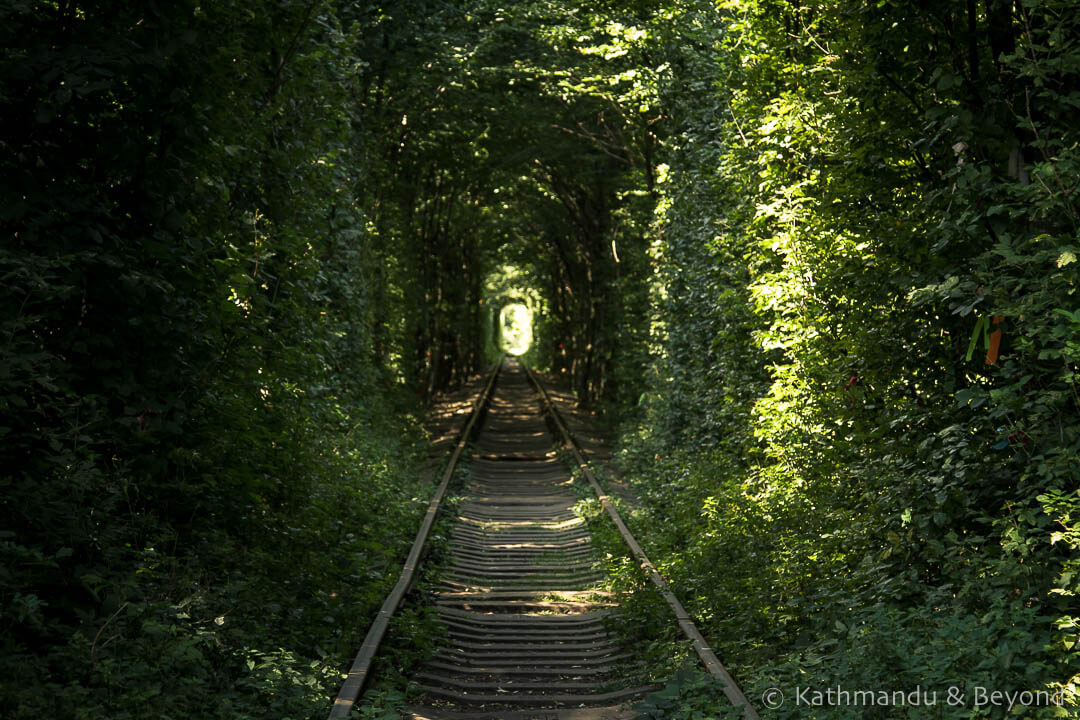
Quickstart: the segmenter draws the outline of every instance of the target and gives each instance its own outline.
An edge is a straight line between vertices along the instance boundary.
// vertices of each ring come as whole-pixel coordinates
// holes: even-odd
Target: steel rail
[[[649,559],[626,525],[609,497],[597,481],[579,447],[563,421],[561,414],[542,383],[531,368],[522,363],[528,377],[538,390],[551,417],[564,439],[565,444],[571,451],[580,469],[590,484],[607,513],[618,529],[623,539],[633,552],[640,565],[647,570],[651,580],[669,604],[683,632],[691,642],[698,656],[711,675],[722,683],[724,693],[734,706],[742,707],[745,720],[761,720],[759,716],[733,678],[712,650],[681,603]]]
[[[412,582],[423,549],[458,461],[474,429],[482,408],[488,400],[502,365],[501,356],[492,369],[484,387],[470,411],[470,417],[451,456],[406,560],[400,578],[385,600],[369,629],[330,711],[329,720],[347,720],[362,690],[375,655],[388,627],[389,622]]]

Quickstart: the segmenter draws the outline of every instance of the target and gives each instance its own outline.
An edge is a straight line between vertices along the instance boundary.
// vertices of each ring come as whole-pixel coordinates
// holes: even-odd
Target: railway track
[[[411,677],[423,695],[403,716],[412,720],[628,720],[636,715],[627,704],[652,690],[632,649],[620,646],[604,629],[603,618],[615,605],[602,586],[587,528],[571,508],[577,501],[570,467],[557,456],[557,445],[573,442],[550,398],[527,369],[515,360],[504,360],[496,382],[487,382],[488,398],[478,401],[470,425],[476,427],[470,471],[450,536],[449,553],[433,602],[447,630],[447,642]],[[330,718],[347,718],[379,641],[368,636]],[[744,697],[699,636],[688,635],[701,655],[698,639],[723,676],[702,656],[707,668],[734,691],[727,694],[733,703],[747,705]],[[430,522],[424,525],[399,585],[402,592],[409,585]],[[577,449],[569,447],[613,519],[618,518]],[[615,520],[656,582],[663,583],[619,519]],[[677,600],[670,596],[679,625],[694,627]],[[449,467],[428,515],[433,516],[453,467]],[[401,599],[390,596],[383,612],[392,612]],[[468,437],[466,432],[453,456],[455,461]],[[746,720],[758,717],[747,707]],[[475,421],[485,407],[483,422]]]
[[[480,717],[507,718],[514,709],[530,708],[519,717],[561,717],[568,706],[581,717],[618,717],[616,704],[648,693],[648,685],[622,682],[633,656],[606,635],[601,620],[612,604],[598,586],[602,578],[594,568],[593,548],[582,520],[571,509],[578,499],[572,489],[570,469],[559,459],[535,392],[520,365],[509,360],[499,379],[471,457],[471,475],[450,541],[450,555],[436,598],[439,615],[449,630],[449,642],[414,678],[425,695],[424,707],[413,708],[411,718]],[[603,706],[582,715],[580,706]]]

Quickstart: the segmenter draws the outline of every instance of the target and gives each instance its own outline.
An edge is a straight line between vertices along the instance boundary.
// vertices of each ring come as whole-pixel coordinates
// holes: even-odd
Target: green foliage
[[[0,249],[0,421],[3,500],[0,545],[0,713],[5,717],[309,717],[324,713],[347,661],[393,581],[430,489],[418,471],[418,413],[387,353],[374,350],[380,333],[386,349],[403,343],[377,323],[402,308],[376,299],[393,292],[381,271],[356,189],[364,174],[350,108],[365,76],[355,74],[353,55],[371,20],[361,6],[284,1],[260,3],[22,3],[6,6],[0,29],[3,245]]]
[[[1080,16],[1071,0],[834,3],[776,0],[701,2],[409,2],[390,6],[291,0],[94,4],[24,0],[6,4],[0,23],[0,634],[0,713],[15,718],[72,712],[87,717],[306,717],[320,713],[395,573],[429,489],[416,470],[417,401],[473,375],[483,364],[501,304],[514,294],[538,311],[531,361],[567,378],[584,404],[600,402],[622,431],[621,463],[643,504],[629,519],[752,698],[769,687],[880,682],[1078,690],[1076,614],[1080,447],[1077,149]],[[646,640],[665,620],[634,569],[602,534],[617,589],[639,589],[626,604],[659,669],[681,662],[685,648]],[[683,673],[647,712],[707,717],[713,691]],[[403,618],[387,667],[407,666],[438,632],[425,617]],[[402,702],[392,681],[359,712],[378,718]]]
[[[1073,3],[944,3],[931,9],[896,3],[738,3],[680,5],[656,37],[671,72],[657,90],[672,123],[657,209],[663,240],[657,244],[651,375],[636,402],[639,415],[624,425],[622,463],[646,507],[632,521],[752,697],[769,687],[917,685],[979,684],[1006,689],[1076,688],[1074,580],[1079,397],[1075,389],[1075,209],[1063,175],[1074,163],[1076,108],[1070,97],[1077,51]],[[1000,355],[993,366],[982,359],[993,329],[1001,330]],[[979,342],[970,359],[964,357],[974,335]]]
[[[651,694],[634,706],[638,720],[735,720],[742,716],[742,711],[730,705],[717,681],[698,667],[688,666],[676,672],[664,688]]]
[[[365,703],[353,712],[353,717],[362,720],[399,720],[402,715],[401,710],[405,703],[405,697],[402,692],[392,689],[384,689],[365,694]]]

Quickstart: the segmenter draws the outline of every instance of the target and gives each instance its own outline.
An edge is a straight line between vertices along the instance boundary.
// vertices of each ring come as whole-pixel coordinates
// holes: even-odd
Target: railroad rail
[[[450,538],[449,557],[433,601],[447,630],[447,643],[412,678],[424,696],[404,714],[410,720],[628,720],[635,715],[625,704],[654,689],[643,676],[643,668],[630,649],[620,646],[604,629],[603,618],[614,605],[609,593],[604,593],[587,529],[571,508],[577,501],[570,469],[557,455],[556,443],[567,448],[636,557],[672,607],[676,619],[710,673],[720,681],[730,702],[743,706],[746,720],[759,718],[631,534],[593,474],[542,380],[516,359],[507,359],[493,370],[475,404],[399,580],[373,624],[331,712],[331,720],[349,717],[387,624],[411,582],[426,538],[466,441],[475,435],[471,474]]]

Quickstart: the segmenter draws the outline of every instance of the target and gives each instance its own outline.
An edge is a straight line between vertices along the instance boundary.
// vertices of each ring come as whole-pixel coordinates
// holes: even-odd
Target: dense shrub
[[[283,3],[17,3],[6,6],[0,26],[0,147],[3,243],[0,249],[0,416],[2,484],[0,539],[0,713],[5,717],[306,717],[322,714],[400,562],[429,491],[417,467],[418,409],[390,358],[402,339],[376,327],[380,314],[394,318],[401,306],[375,303],[379,280],[366,234],[349,101],[360,79],[350,73],[358,9]],[[377,332],[383,332],[383,355],[373,351]]]
[[[688,27],[695,42],[672,49],[672,83],[661,92],[676,124],[663,203],[663,343],[642,418],[626,431],[625,462],[650,508],[641,529],[663,548],[664,564],[737,672],[753,688],[805,686],[896,689],[966,687],[1019,690],[1066,688],[1076,702],[1075,529],[1079,444],[1075,372],[1075,208],[1072,196],[1076,117],[1071,91],[1077,48],[1073,5],[1052,3],[845,4],[761,2],[687,6],[669,42],[674,47]],[[866,717],[865,709],[822,708],[822,717]],[[970,706],[937,709],[942,718],[986,714]],[[777,717],[808,717],[789,703]],[[1000,342],[994,362],[987,361],[990,342]],[[898,707],[880,716],[908,716]]]

